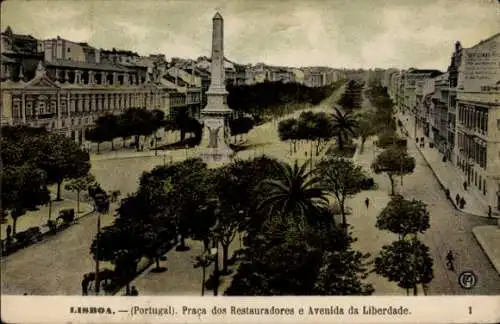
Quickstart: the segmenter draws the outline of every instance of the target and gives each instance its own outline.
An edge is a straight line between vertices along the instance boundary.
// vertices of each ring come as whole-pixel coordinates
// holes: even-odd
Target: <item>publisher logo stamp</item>
[[[471,271],[464,271],[459,275],[458,282],[461,287],[465,289],[471,289],[476,285],[477,281],[477,276]]]

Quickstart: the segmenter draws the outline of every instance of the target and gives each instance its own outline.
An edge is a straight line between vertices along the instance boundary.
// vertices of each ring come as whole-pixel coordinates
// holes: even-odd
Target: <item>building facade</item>
[[[80,84],[67,82],[61,83],[52,79],[41,61],[40,61],[34,78],[28,82],[15,82],[9,80],[1,84],[1,95],[2,123],[12,125],[29,125],[35,127],[44,127],[50,131],[60,133],[72,138],[78,143],[82,144],[85,139],[85,132],[93,126],[95,120],[100,116],[106,114],[120,114],[129,108],[164,109],[164,95],[161,88],[149,81],[139,84]]]
[[[470,48],[460,49],[461,63],[458,69],[456,84],[456,119],[455,148],[454,153],[457,169],[466,179],[472,191],[488,205],[500,211],[500,33],[485,40]]]
[[[85,140],[85,134],[99,116],[110,113],[119,114],[130,108],[160,109],[167,116],[171,115],[170,108],[179,106],[170,88],[166,87],[157,80],[161,74],[146,65],[141,63],[137,54],[129,51],[113,51],[98,50],[85,43],[77,43],[59,38],[39,41],[28,35],[18,35],[13,33],[10,27],[2,33],[2,48],[0,96],[0,107],[2,114],[2,124],[15,125],[24,124],[39,127],[44,127],[51,131],[64,134],[82,145]],[[183,93],[183,107],[187,109],[195,105],[199,96]]]

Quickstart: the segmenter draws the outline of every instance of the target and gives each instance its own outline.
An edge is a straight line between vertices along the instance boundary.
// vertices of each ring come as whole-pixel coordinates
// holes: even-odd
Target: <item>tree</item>
[[[358,118],[358,126],[356,130],[357,135],[360,136],[361,142],[360,148],[360,152],[363,152],[365,143],[368,138],[376,134],[377,128],[374,124],[373,121],[373,116],[371,115],[365,114],[360,116],[360,118]]]
[[[378,135],[377,146],[384,149],[396,144],[400,139],[393,130],[387,129],[389,130],[384,130],[383,132]]]
[[[324,295],[371,294],[374,288],[362,282],[366,276],[365,260],[368,256],[351,250],[350,245],[352,241],[342,230],[332,225],[309,226],[302,230],[288,224],[284,219],[273,219],[266,222],[260,232],[247,238],[243,255],[244,259],[225,294],[230,295],[264,296],[283,295]]]
[[[72,179],[66,184],[65,189],[68,190],[72,191],[76,191],[77,195],[77,213],[80,213],[80,192],[87,190],[91,186],[95,184],[95,177],[91,174],[90,173],[86,175],[81,177]]]
[[[97,133],[102,134],[101,137],[104,141],[110,141],[112,146],[112,150],[114,150],[114,139],[119,136],[119,127],[118,116],[111,114],[106,114],[99,117],[95,122]]]
[[[186,250],[185,239],[189,236],[194,223],[197,221],[197,216],[207,203],[213,194],[209,171],[205,163],[200,159],[190,159],[167,166],[160,166],[153,169],[152,171],[144,173],[140,181],[139,195],[149,196],[157,202],[148,204],[151,206],[160,206],[160,209],[168,207],[170,213],[176,220],[176,224],[180,238],[180,244],[179,249]],[[163,189],[159,190],[159,194],[153,193],[166,184],[164,180],[168,180],[169,191],[166,195]],[[151,207],[144,206],[146,209]]]
[[[47,188],[47,176],[44,171],[29,163],[26,163],[20,166],[4,166],[2,170],[2,183],[1,198],[2,210],[10,210],[10,214],[13,220],[12,233],[13,237],[16,233],[16,227],[18,218],[24,215],[26,211],[48,203],[50,198],[50,194]]]
[[[166,125],[167,123],[165,119],[165,114],[162,110],[155,109],[151,111],[152,119],[152,125],[154,132],[154,137],[155,149],[157,145],[157,137],[158,139],[157,132],[158,130]]]
[[[407,174],[412,173],[415,167],[415,158],[408,155],[409,154],[405,150],[395,146],[391,146],[385,150],[380,153],[372,164],[372,168],[377,175],[384,172],[388,175],[391,185],[391,195],[394,195],[394,176],[398,175],[402,177]]]
[[[194,133],[197,138],[201,137],[202,131],[202,126],[198,120],[187,115],[186,111],[182,111],[174,116],[174,122],[177,126],[180,131],[180,141],[184,141],[187,133]]]
[[[47,179],[49,184],[57,183],[57,200],[61,200],[61,185],[64,180],[76,178],[86,175],[90,169],[89,154],[81,150],[73,140],[63,135],[50,133],[46,136],[40,137],[37,142],[39,153],[35,159],[36,164],[47,173]]]
[[[230,131],[231,135],[234,136],[245,134],[247,134],[254,126],[254,122],[252,118],[246,117],[241,117],[239,118],[231,119],[229,123]]]
[[[143,231],[140,224],[127,220],[122,220],[109,226],[103,227],[91,244],[90,251],[95,260],[104,261],[108,261],[115,265],[115,273],[122,278],[135,274],[136,268],[139,261],[144,254],[144,246]]]
[[[331,121],[327,114],[323,112],[315,113],[309,111],[300,113],[298,121],[298,130],[297,134],[298,139],[304,140],[311,141],[311,156],[313,150],[312,141],[316,141],[316,155],[319,155],[319,151],[320,145],[330,139],[334,135],[332,132]]]
[[[276,172],[279,180],[271,179],[266,179],[261,183],[261,187],[266,196],[260,203],[257,208],[262,210],[266,210],[269,217],[284,217],[297,216],[300,224],[312,217],[318,212],[318,207],[326,205],[328,201],[323,190],[319,186],[319,180],[313,171],[307,171],[307,162],[299,166],[296,160],[293,166],[286,163],[281,163],[277,165]]]
[[[162,217],[162,215],[158,215],[154,222],[144,224],[142,238],[144,241],[144,255],[151,259],[155,259],[156,266],[155,271],[159,271],[161,269],[159,264],[160,256],[168,249],[170,249],[172,243],[175,239],[177,234],[175,224],[170,217]]]
[[[153,118],[153,115],[148,110],[144,109],[130,108],[123,113],[119,119],[122,137],[131,136],[135,136],[135,145],[137,150],[141,149],[140,148],[140,136],[147,136],[151,135],[155,131],[156,123]],[[129,131],[125,131],[127,128]]]
[[[389,245],[383,246],[379,256],[375,257],[375,265],[374,270],[377,274],[381,275],[389,280],[397,283],[399,287],[407,290],[407,295],[409,289],[413,287],[414,295],[417,295],[417,284],[428,284],[433,278],[433,261],[430,255],[429,248],[416,239],[410,241],[404,240],[398,240]]]
[[[292,143],[293,145],[293,151],[296,152],[296,141],[299,137],[298,136],[298,122],[296,119],[290,118],[292,119],[281,120],[278,126],[278,134],[280,138],[280,140],[285,141],[289,140],[290,142],[290,156],[292,153]]]
[[[337,145],[341,151],[344,147],[344,141],[348,139],[350,136],[354,136],[357,128],[357,122],[354,117],[351,113],[344,113],[338,108],[334,106],[334,112],[331,116],[332,120],[332,130],[335,135],[336,133],[337,141]]]
[[[324,188],[335,196],[339,204],[343,224],[343,228],[347,231],[347,226],[345,206],[345,202],[347,198],[361,191],[363,182],[365,180],[365,176],[360,166],[355,166],[352,161],[341,158],[330,158],[320,162],[317,168],[318,177],[320,177],[322,186]]]
[[[429,222],[430,218],[426,206],[422,201],[416,200],[407,200],[396,194],[378,216],[376,224],[377,227],[382,230],[388,230],[400,236],[400,239],[405,239],[406,235],[421,233],[425,232],[430,226]]]
[[[97,153],[101,152],[100,151],[100,144],[101,144],[106,141],[106,137],[102,128],[94,127],[89,129],[85,132],[85,139],[90,142],[97,143]]]
[[[367,269],[364,261],[368,256],[356,251],[350,249],[345,251],[336,251],[323,253],[323,261],[318,274],[317,280],[315,284],[314,291],[316,295],[371,295],[374,291],[373,286],[362,281],[367,278]]]
[[[345,90],[341,97],[338,101],[338,104],[346,110],[351,110],[360,108],[361,104],[362,90],[365,83],[354,80],[349,80],[345,86]]]
[[[223,250],[223,265],[222,274],[228,274],[228,268],[229,246],[235,238],[236,234],[242,220],[243,215],[242,211],[236,209],[232,206],[226,204],[224,205],[220,204],[220,209],[216,211],[216,223],[211,230],[216,237],[218,241],[221,245]]]
[[[316,124],[314,130],[314,137],[316,141],[316,155],[318,156],[321,150],[322,150],[321,146],[325,144],[335,135],[331,126],[331,120],[327,114],[323,112],[315,113],[315,120]]]
[[[146,257],[156,260],[156,270],[160,270],[159,263],[159,257],[168,249],[170,249],[172,242],[176,240],[177,234],[177,218],[170,203],[170,195],[174,189],[169,178],[161,178],[145,173],[141,179],[141,184],[139,189],[135,194],[123,199],[121,204],[118,210],[117,225],[126,224],[131,221],[141,234],[144,251],[142,252]]]

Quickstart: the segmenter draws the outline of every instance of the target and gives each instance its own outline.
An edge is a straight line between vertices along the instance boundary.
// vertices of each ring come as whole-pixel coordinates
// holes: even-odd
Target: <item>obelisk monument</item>
[[[213,162],[226,163],[231,161],[231,158],[234,153],[228,144],[230,137],[228,123],[228,118],[232,112],[227,105],[227,97],[228,93],[225,86],[224,54],[223,43],[223,19],[220,13],[217,12],[213,18],[212,50],[211,59],[211,82],[207,93],[207,105],[201,111],[201,117],[204,127],[201,145],[201,158],[207,163]]]

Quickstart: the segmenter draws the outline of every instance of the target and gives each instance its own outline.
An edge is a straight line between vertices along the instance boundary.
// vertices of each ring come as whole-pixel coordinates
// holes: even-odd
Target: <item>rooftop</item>
[[[133,72],[134,70],[115,64],[107,62],[99,63],[89,63],[77,61],[67,60],[63,60],[60,59],[49,62],[46,62],[47,66],[63,67],[67,67],[84,69],[101,70],[107,71],[128,72]]]

